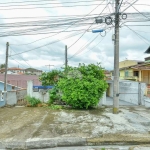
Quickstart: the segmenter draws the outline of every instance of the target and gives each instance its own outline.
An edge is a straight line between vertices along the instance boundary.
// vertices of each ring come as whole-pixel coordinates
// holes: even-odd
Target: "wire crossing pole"
[[[114,75],[113,90],[113,112],[114,114],[118,114],[119,110],[119,8],[118,10],[119,6],[119,0],[115,0],[115,34],[114,49]]]
[[[67,51],[67,45],[65,45],[65,69],[67,69],[68,64]]]
[[[4,83],[4,91],[7,91],[7,76],[8,62],[8,54],[9,42],[7,42],[6,45],[6,53],[5,66],[5,70]]]

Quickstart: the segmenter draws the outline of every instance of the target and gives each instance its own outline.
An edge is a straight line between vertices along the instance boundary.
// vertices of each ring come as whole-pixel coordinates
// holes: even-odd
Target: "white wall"
[[[47,91],[43,91],[43,93],[41,89],[39,92],[34,92],[33,89],[33,81],[28,81],[27,86],[27,95],[31,96],[29,97],[34,97],[41,100],[41,102],[47,102],[49,99],[49,93],[47,89]]]

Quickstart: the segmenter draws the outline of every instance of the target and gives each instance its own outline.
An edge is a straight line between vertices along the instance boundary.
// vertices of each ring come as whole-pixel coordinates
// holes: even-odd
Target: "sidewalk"
[[[150,110],[143,107],[137,107],[139,106],[131,107],[126,107],[120,107],[120,113],[116,115],[112,113],[112,108],[101,108],[94,110],[52,110],[48,108],[42,108],[38,107],[36,108],[22,107],[4,108],[0,108],[0,149],[5,148],[25,148],[29,149],[33,148],[35,149],[40,148],[68,146],[109,145],[119,144],[124,145],[129,145],[136,144],[134,145],[145,144],[150,144]]]

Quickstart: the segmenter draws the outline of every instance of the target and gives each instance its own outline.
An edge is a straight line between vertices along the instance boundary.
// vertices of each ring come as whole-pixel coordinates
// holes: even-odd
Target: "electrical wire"
[[[20,55],[18,55],[20,58],[21,56],[21,58],[28,66],[32,68],[30,64]],[[10,46],[9,44],[9,48],[16,54],[16,53]]]
[[[17,7],[24,6],[28,6],[33,5],[31,6],[38,5],[46,5],[50,4],[52,5],[59,4],[63,5],[64,4],[68,4],[81,3],[89,3],[93,2],[91,3],[95,2],[99,2],[100,0],[96,0],[92,1],[77,1],[71,2],[67,1],[69,2],[64,2],[58,3],[58,0],[57,3],[52,2],[52,3],[49,2],[47,3],[34,4],[34,3],[29,4],[17,5],[7,5],[3,6],[5,5],[1,6],[0,4],[0,7]],[[104,0],[101,0],[102,1]]]
[[[138,33],[129,27],[127,26],[129,25],[125,25],[127,28],[133,32],[141,39],[148,45],[150,44],[149,42],[146,41],[150,41],[149,40],[142,36]]]
[[[103,0],[103,2],[101,3],[93,9],[87,14],[83,17],[85,17],[89,15],[95,10],[97,9],[99,5],[100,5],[105,1]],[[26,45],[31,44],[43,39],[48,38],[46,37],[41,39],[25,44],[23,45]],[[70,26],[64,30],[62,31],[64,31],[71,27],[73,25]],[[62,32],[57,33],[60,34]],[[54,35],[53,36],[58,35],[56,34]],[[48,37],[49,39],[49,36]],[[52,37],[52,36],[51,36],[51,37]]]
[[[35,2],[33,3],[44,2],[46,1],[50,2],[49,0],[39,0],[37,1],[30,1],[16,2],[13,1],[13,2],[0,3],[0,5],[3,4],[7,4],[20,3],[24,3],[22,4],[27,3]],[[101,1],[103,0],[94,0],[90,1],[76,1],[72,2],[74,1],[70,2],[71,1],[65,2],[61,2],[61,4],[68,3],[74,3],[87,2]],[[51,0],[51,2],[54,1],[55,3],[55,1],[58,2],[57,0]]]
[[[1,10],[17,10],[21,9],[22,10],[31,9],[44,8],[49,8],[53,9],[63,7],[69,7],[67,8],[71,7],[69,8],[76,7],[81,7],[85,6],[83,7],[87,6],[86,7],[90,6],[94,6],[99,4],[94,4],[86,5],[88,4],[84,5],[74,5],[70,6],[72,5],[65,6],[67,5],[56,6],[42,7],[35,7],[21,8],[22,7],[18,8],[20,7],[16,8],[12,8],[0,9]],[[101,5],[106,5],[104,4],[103,4]]]
[[[83,37],[86,32],[86,30],[73,44],[70,44],[72,45],[67,48],[69,49],[75,44]],[[99,15],[101,15],[108,5],[110,3],[107,3],[107,4],[104,8]],[[91,25],[86,29],[89,30],[92,25]],[[93,24],[95,22],[94,20]]]
[[[80,53],[92,43],[99,35],[99,33],[91,42],[87,42],[87,44],[82,48],[81,48],[74,54],[70,57],[67,59],[71,59]]]
[[[41,46],[31,49],[18,53],[17,53],[13,55],[10,56],[13,56],[18,55],[24,53],[38,49],[46,46],[52,44],[56,43],[61,41],[72,37],[82,33],[82,32],[78,33],[77,33],[70,36],[67,36],[64,38],[51,42]]]
[[[10,57],[10,58],[25,68],[27,68],[23,65],[18,61],[11,56]]]

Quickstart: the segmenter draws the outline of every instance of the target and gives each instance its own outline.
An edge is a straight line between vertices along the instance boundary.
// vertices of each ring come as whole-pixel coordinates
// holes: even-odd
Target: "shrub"
[[[49,105],[53,104],[56,100],[60,100],[61,98],[58,87],[57,86],[56,84],[54,87],[55,88],[52,88],[49,92],[49,99],[48,103]]]
[[[34,107],[41,103],[42,102],[38,99],[34,97],[26,96],[25,99],[29,104],[30,106]]]
[[[103,68],[101,68],[100,64],[94,65],[95,64],[91,64],[87,66],[83,64],[79,64],[79,66],[80,67],[76,68],[69,67],[68,72],[69,76],[62,78],[58,81],[58,87],[62,92],[62,100],[66,102],[66,103],[74,108],[84,108],[88,109],[88,108],[96,106],[98,104],[99,100],[103,95],[104,92],[107,88],[107,84],[105,80],[104,79],[105,75],[104,74]],[[71,75],[70,73],[71,71]]]

